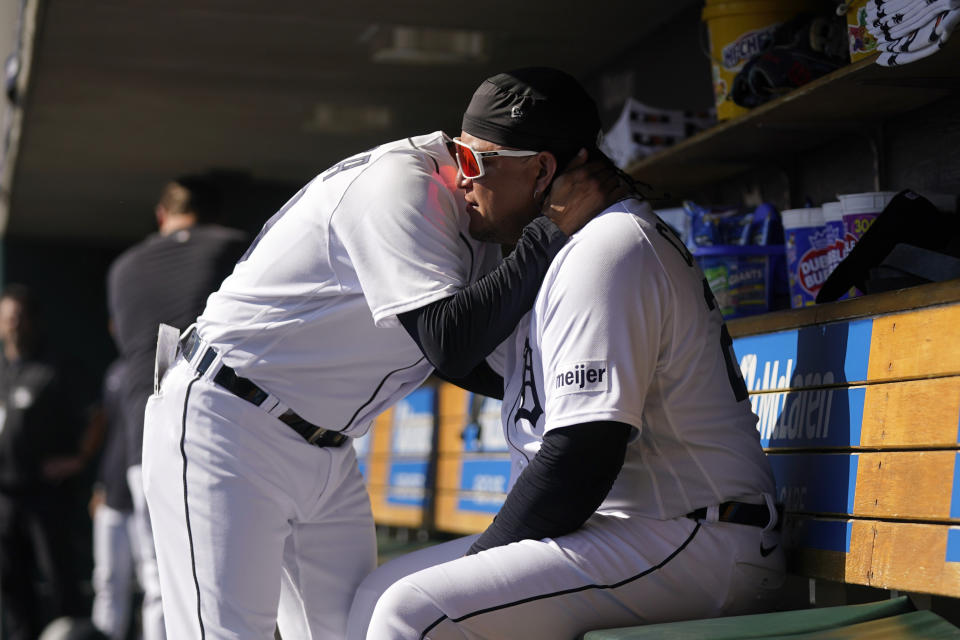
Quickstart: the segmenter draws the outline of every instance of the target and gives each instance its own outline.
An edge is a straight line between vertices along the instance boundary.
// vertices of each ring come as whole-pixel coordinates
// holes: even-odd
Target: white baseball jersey
[[[576,233],[551,264],[535,304],[507,344],[507,364],[502,419],[513,462],[511,484],[537,452],[546,431],[592,421],[617,421],[635,426],[623,468],[600,510],[617,510],[662,519],[678,517],[698,508],[737,498],[758,502],[761,492],[774,493],[773,476],[760,446],[755,417],[743,392],[739,400],[735,396],[742,383],[722,320],[702,273],[680,240],[654,215],[646,203],[630,200],[615,204]]]
[[[381,146],[343,161],[316,177],[274,216],[198,319],[197,332],[220,352],[223,361],[314,424],[360,436],[374,416],[422,383],[432,368],[395,316],[451,295],[487,271],[499,258],[499,247],[474,242],[467,233],[469,219],[455,183],[457,170],[441,132]],[[143,477],[155,538],[165,624],[170,638],[268,638],[277,626],[285,638],[343,638],[353,591],[376,562],[375,530],[369,500],[352,446],[313,447],[283,421],[214,382],[218,361],[200,373],[181,356],[165,375],[159,390],[148,401],[145,416]]]
[[[773,482],[718,308],[698,266],[677,237],[641,202],[630,200],[614,205],[575,234],[552,262],[533,308],[504,346],[507,366],[502,416],[513,463],[512,482],[536,454],[546,431],[594,421],[619,421],[636,427],[621,472],[602,506],[579,529],[553,539],[527,539],[464,556],[475,537],[440,544],[383,565],[366,578],[356,592],[348,625],[348,639],[380,640],[478,638],[525,638],[540,640],[575,637],[594,629],[768,611],[784,581],[784,558],[774,517],[764,527],[720,522],[715,507],[700,521],[683,515],[733,499],[772,506]]]
[[[456,187],[457,167],[446,148],[442,131],[384,145],[349,158],[314,178],[273,217],[233,273],[211,297],[197,324],[199,334],[223,355],[223,361],[239,374],[254,381],[310,422],[356,436],[365,432],[371,419],[422,383],[433,369],[395,316],[449,296],[490,270],[500,257],[498,246],[474,241],[468,234],[462,194]]]

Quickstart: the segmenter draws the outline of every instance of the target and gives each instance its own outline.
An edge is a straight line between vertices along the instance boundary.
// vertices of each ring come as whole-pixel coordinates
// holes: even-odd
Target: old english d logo
[[[533,371],[532,354],[529,343],[529,339],[526,338],[523,353],[523,383],[520,391],[521,401],[520,405],[514,414],[513,421],[515,423],[522,419],[527,420],[534,429],[543,413],[538,395]]]

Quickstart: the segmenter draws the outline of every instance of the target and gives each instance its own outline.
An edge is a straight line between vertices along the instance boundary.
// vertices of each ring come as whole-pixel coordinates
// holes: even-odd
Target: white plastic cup
[[[897,192],[883,191],[881,192],[869,192],[853,194],[842,194],[838,196],[842,208],[845,231],[854,237],[854,241],[858,240],[869,228]]]
[[[837,201],[827,202],[823,203],[821,207],[824,219],[826,224],[843,225],[843,213],[842,204],[839,200]]]
[[[838,250],[837,258],[838,262],[843,260],[857,241],[852,234],[847,233],[845,224],[843,218],[843,211],[842,202],[836,201],[823,203],[822,208],[826,227],[833,244]],[[840,299],[847,299],[850,295],[849,293],[843,295]]]

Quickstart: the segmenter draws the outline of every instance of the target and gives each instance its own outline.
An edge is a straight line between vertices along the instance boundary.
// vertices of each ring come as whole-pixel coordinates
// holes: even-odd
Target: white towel
[[[897,53],[904,53],[916,51],[936,45],[941,40],[945,41],[944,34],[948,36],[960,19],[960,10],[943,11],[935,19],[902,37],[892,41],[881,41],[880,48],[885,51]]]
[[[929,47],[915,51],[905,53],[887,52],[882,52],[877,60],[877,65],[888,67],[900,66],[906,64],[925,58],[939,51],[942,47],[944,43],[938,43],[938,45]]]
[[[940,22],[934,26],[934,33],[939,34],[934,40],[925,42],[920,46],[916,39],[912,43],[918,46],[910,46],[906,51],[894,51],[886,50],[881,53],[877,60],[878,65],[891,67],[909,63],[926,57],[935,53],[944,47],[953,30],[960,21],[960,10],[953,10],[948,12]]]
[[[936,0],[932,3],[921,0],[916,5],[901,12],[897,12],[882,19],[875,19],[871,20],[868,15],[868,29],[876,36],[883,39],[892,41],[908,35],[912,31],[916,30],[934,19],[942,12],[960,8],[960,0]]]
[[[866,7],[868,15],[872,18],[882,18],[893,14],[900,11],[909,9],[910,7],[926,3],[928,0],[868,0]]]

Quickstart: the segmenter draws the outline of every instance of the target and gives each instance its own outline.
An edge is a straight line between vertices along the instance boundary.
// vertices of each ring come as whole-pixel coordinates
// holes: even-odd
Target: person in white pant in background
[[[133,529],[133,505],[126,477],[126,450],[121,382],[127,370],[123,359],[117,359],[110,365],[104,377],[102,399],[97,418],[105,422],[106,441],[100,462],[96,484],[90,506],[93,522],[93,555],[94,561],[93,578],[94,598],[91,616],[93,625],[112,640],[122,640],[127,637],[133,605],[135,558],[133,547],[136,539]]]
[[[127,512],[114,509],[103,502],[96,506],[93,519],[94,561],[93,586],[95,593],[90,621],[111,640],[122,640],[126,638],[130,623],[133,599],[135,570],[133,544],[135,540],[132,530],[132,511]]]
[[[370,640],[397,640],[469,638],[543,640],[573,638],[592,629],[755,612],[770,606],[785,576],[773,497],[774,484],[723,319],[703,274],[684,245],[638,196],[614,204],[573,235],[551,264],[534,306],[504,345],[502,423],[511,452],[512,470],[509,495],[493,523],[480,535],[432,547],[384,565],[360,584],[351,613],[350,637]],[[584,145],[597,157],[595,142],[601,124],[594,103],[574,79],[558,70],[532,67],[494,76],[480,86],[466,111],[458,144],[459,180],[470,210],[499,242],[515,242],[514,229],[538,215],[541,198],[555,174],[558,158]],[[507,148],[540,151],[521,160],[494,157]]]

